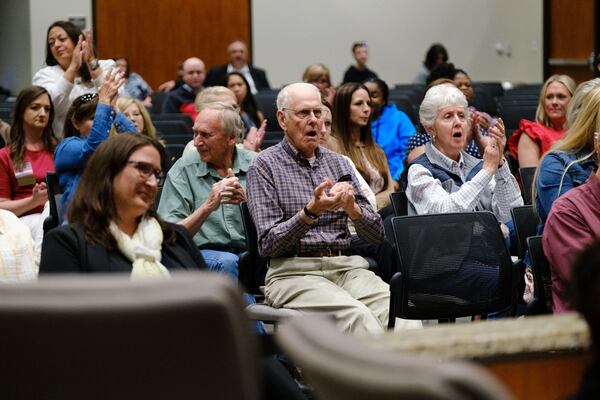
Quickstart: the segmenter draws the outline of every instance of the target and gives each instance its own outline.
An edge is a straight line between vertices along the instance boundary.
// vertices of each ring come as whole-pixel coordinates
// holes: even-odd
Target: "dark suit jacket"
[[[81,228],[76,228],[70,225],[64,225],[50,231],[44,238],[39,273],[66,273],[123,272],[132,272],[132,263],[120,251],[108,252],[104,247],[88,243],[84,241]],[[175,232],[176,240],[171,244],[163,244],[161,253],[162,257],[161,262],[168,270],[191,270],[206,269],[206,265],[199,251],[194,244],[188,232],[181,225],[169,224]],[[75,229],[80,229],[81,235],[76,234]]]
[[[225,86],[225,77],[227,73],[227,68],[228,64],[212,67],[208,72],[203,85],[206,87],[211,86]],[[255,68],[249,65],[250,73],[254,81],[256,87],[258,91],[271,89],[266,76],[265,71],[261,69]]]

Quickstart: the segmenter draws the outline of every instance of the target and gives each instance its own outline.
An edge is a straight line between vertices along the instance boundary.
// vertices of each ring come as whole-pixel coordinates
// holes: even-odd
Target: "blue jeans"
[[[239,274],[238,261],[240,257],[236,254],[230,252],[205,249],[201,249],[200,252],[202,255],[209,271],[224,273],[233,278],[237,283]],[[256,304],[255,297],[248,293],[242,293],[246,304]],[[256,329],[260,335],[265,334],[264,328],[259,320],[255,322]]]
[[[230,252],[205,249],[201,249],[200,251],[206,263],[208,270],[216,272],[222,272],[227,274],[232,277],[237,281],[239,274],[238,264],[239,256],[236,254]]]

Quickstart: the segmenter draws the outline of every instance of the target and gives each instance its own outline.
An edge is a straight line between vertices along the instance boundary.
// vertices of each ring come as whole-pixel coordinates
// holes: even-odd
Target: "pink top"
[[[14,166],[9,154],[9,148],[5,147],[0,150],[0,198],[7,198],[13,200],[23,199],[31,196],[34,184],[33,179],[37,183],[45,181],[47,171],[54,171],[53,154],[45,150],[39,151],[31,151],[26,149],[24,155],[25,168],[18,168],[19,180],[17,178]],[[43,211],[43,205],[30,210],[23,214],[24,215],[39,213]]]
[[[525,133],[533,140],[540,145],[542,154],[546,153],[550,148],[554,142],[560,139],[564,136],[565,130],[554,130],[545,126],[538,122],[534,122],[524,119],[520,120],[519,128],[510,137],[508,141],[508,146],[511,156],[518,161],[518,145],[521,134]]]

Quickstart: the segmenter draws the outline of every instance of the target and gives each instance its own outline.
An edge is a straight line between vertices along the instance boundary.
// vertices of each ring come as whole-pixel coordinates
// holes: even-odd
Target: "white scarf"
[[[161,250],[163,238],[162,230],[158,222],[155,218],[146,218],[140,222],[134,235],[130,237],[119,229],[119,228],[112,220],[109,229],[116,241],[120,251],[131,261],[133,266],[131,275],[131,279],[135,280],[149,278],[156,278],[171,277],[168,271],[161,263]]]

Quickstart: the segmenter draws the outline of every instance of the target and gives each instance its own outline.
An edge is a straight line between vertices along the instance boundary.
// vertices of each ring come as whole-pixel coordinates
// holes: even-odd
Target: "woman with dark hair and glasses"
[[[99,146],[90,159],[68,212],[69,225],[65,225],[50,231],[44,240],[40,273],[71,272],[129,272],[132,278],[157,277],[169,277],[169,270],[184,269],[205,269],[204,261],[185,228],[163,221],[154,210],[155,195],[164,177],[165,149],[156,139],[136,134],[123,134],[112,137]]]
[[[55,165],[60,185],[63,190],[61,201],[63,215],[60,216],[62,220],[72,197],[75,193],[79,180],[89,158],[98,146],[108,138],[111,128],[114,122],[118,132],[137,132],[135,125],[121,113],[116,113],[111,106],[116,100],[119,87],[123,84],[123,78],[119,77],[115,70],[107,75],[98,93],[85,94],[76,99],[68,110],[64,126],[64,139],[57,147],[55,153]]]
[[[404,162],[407,153],[406,150],[409,139],[416,133],[416,128],[405,113],[399,110],[394,103],[388,104],[389,89],[385,81],[377,78],[367,80],[364,84],[370,92],[372,109],[371,114],[371,130],[375,141],[385,152],[387,157],[392,178],[399,182],[401,174],[404,170]]]
[[[53,127],[56,136],[61,133],[69,105],[77,98],[86,93],[96,93],[101,85],[107,72],[116,64],[111,60],[99,60],[95,58],[92,36],[88,30],[84,35],[80,29],[70,22],[66,21],[56,21],[48,27],[46,42],[46,55],[45,62],[47,66],[37,71],[33,78],[33,84],[44,87],[49,93],[56,111]]]
[[[57,142],[52,130],[52,123],[54,116],[54,108],[49,95],[45,88],[38,86],[31,86],[22,90],[17,97],[15,107],[13,124],[11,128],[9,144],[0,150],[0,208],[10,211],[22,220],[30,229],[35,242],[39,249],[43,236],[44,205],[47,201],[47,195],[45,179],[47,172],[54,171],[53,152]]]

